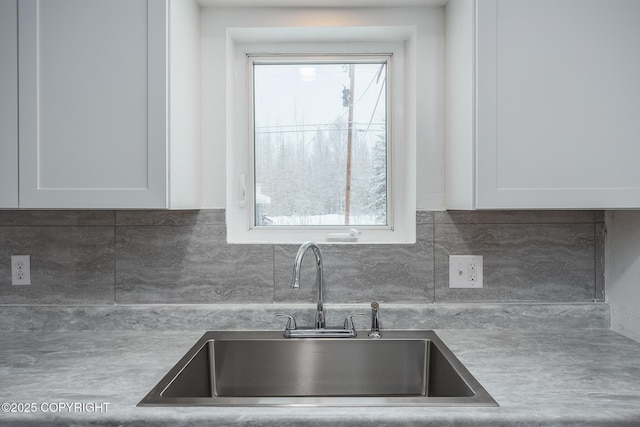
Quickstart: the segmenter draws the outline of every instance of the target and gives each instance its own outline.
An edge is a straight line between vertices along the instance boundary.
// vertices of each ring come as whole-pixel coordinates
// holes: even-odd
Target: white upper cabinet
[[[21,208],[199,208],[199,74],[198,70],[199,10],[197,4],[184,0],[171,2],[171,7],[167,0],[18,0],[19,94],[19,192]]]
[[[18,208],[18,92],[17,88],[18,80],[17,24],[17,0],[0,0],[0,208]]]
[[[446,18],[447,96],[446,106],[447,158],[447,209],[556,208],[640,208],[640,62],[640,2],[635,0],[448,0]]]

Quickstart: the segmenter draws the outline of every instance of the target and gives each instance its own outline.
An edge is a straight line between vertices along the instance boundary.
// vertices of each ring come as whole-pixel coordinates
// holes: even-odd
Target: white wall
[[[640,211],[608,211],[605,216],[607,232],[606,242],[605,267],[606,299],[611,308],[611,328],[640,342]]]
[[[227,40],[226,27],[305,27],[360,26],[417,26],[417,118],[417,209],[444,209],[444,7],[388,8],[227,8],[206,7],[201,9],[202,118],[202,162],[203,190],[202,203],[204,208],[225,208],[226,168],[225,164],[226,154],[226,56]]]

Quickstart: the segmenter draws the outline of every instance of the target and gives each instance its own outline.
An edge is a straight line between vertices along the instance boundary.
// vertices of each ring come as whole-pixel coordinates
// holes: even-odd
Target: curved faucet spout
[[[293,270],[293,274],[291,286],[292,289],[298,289],[300,286],[300,272],[302,264],[302,260],[307,250],[311,248],[315,256],[316,270],[317,305],[317,309],[315,319],[315,325],[316,329],[325,329],[325,319],[323,307],[323,269],[322,256],[319,248],[314,242],[306,242],[301,245],[296,255]]]

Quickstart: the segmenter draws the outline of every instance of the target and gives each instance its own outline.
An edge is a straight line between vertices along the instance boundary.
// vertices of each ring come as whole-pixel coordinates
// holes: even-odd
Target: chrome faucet
[[[344,322],[344,326],[327,328],[325,322],[325,314],[323,306],[323,267],[322,256],[319,248],[314,242],[306,242],[300,246],[296,255],[293,270],[293,275],[291,285],[291,289],[299,289],[300,285],[300,274],[303,258],[307,250],[311,249],[315,255],[316,273],[317,307],[315,317],[315,323],[314,327],[297,327],[295,320],[292,316],[285,314],[277,314],[278,317],[284,317],[288,318],[283,334],[285,338],[352,338],[358,336],[353,321],[352,316],[348,316]]]
[[[315,329],[323,329],[326,327],[324,310],[323,305],[323,269],[322,256],[319,248],[314,242],[307,242],[301,245],[296,255],[293,270],[293,274],[291,286],[292,289],[299,289],[300,285],[300,274],[303,257],[308,249],[312,249],[315,257],[316,269],[317,306],[315,318]]]

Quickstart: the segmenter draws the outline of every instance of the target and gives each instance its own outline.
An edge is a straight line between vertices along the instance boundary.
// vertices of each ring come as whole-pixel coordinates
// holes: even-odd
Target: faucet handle
[[[293,330],[297,328],[296,324],[295,319],[293,316],[286,314],[282,313],[278,313],[274,316],[279,317],[284,317],[288,318],[287,322],[285,326],[285,330]]]
[[[349,330],[355,330],[355,326],[353,320],[353,315],[354,314],[350,315],[345,318],[343,328]]]
[[[355,325],[353,321],[353,316],[368,316],[364,313],[355,313],[350,315],[349,315],[345,318],[344,325],[344,329],[355,330]]]

